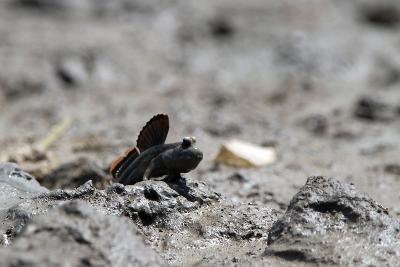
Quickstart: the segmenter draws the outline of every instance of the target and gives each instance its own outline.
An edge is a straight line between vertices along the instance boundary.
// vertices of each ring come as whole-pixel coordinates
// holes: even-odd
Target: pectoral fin
[[[161,156],[158,156],[152,160],[149,164],[144,173],[143,178],[145,180],[146,180],[153,177],[159,177],[167,174],[169,172],[168,171],[163,162]]]

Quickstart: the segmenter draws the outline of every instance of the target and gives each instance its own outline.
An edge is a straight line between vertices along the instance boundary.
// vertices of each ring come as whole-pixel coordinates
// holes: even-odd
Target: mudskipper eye
[[[191,146],[192,141],[190,137],[184,137],[182,142],[182,146],[183,148],[187,148]]]

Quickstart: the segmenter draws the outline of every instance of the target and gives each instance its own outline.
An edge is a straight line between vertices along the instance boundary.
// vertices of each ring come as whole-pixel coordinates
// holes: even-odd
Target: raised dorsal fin
[[[128,149],[115,160],[111,165],[110,169],[110,173],[113,177],[115,181],[118,181],[122,172],[137,158],[140,152],[139,151],[136,147],[133,147]]]
[[[147,149],[153,146],[158,145],[164,144],[168,134],[169,128],[169,120],[168,115],[164,114],[158,114],[148,121],[141,131],[138,137],[137,142],[137,148],[142,152]]]

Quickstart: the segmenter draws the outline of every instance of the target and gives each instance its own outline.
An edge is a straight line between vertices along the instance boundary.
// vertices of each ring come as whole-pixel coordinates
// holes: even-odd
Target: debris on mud
[[[215,162],[223,164],[230,166],[248,168],[258,167],[274,163],[277,157],[275,147],[263,147],[257,146],[253,144],[238,140],[231,140],[221,145],[221,147],[215,159]]]

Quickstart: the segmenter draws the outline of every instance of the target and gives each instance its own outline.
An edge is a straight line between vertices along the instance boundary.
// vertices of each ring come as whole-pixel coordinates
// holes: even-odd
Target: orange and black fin
[[[120,179],[119,175],[138,157],[140,153],[138,149],[135,147],[128,149],[114,161],[111,165],[110,169],[110,173],[113,177],[116,182]]]
[[[148,121],[141,131],[137,140],[137,148],[142,152],[149,148],[153,146],[158,145],[164,144],[168,134],[169,128],[169,120],[168,115],[164,114],[158,114]]]

